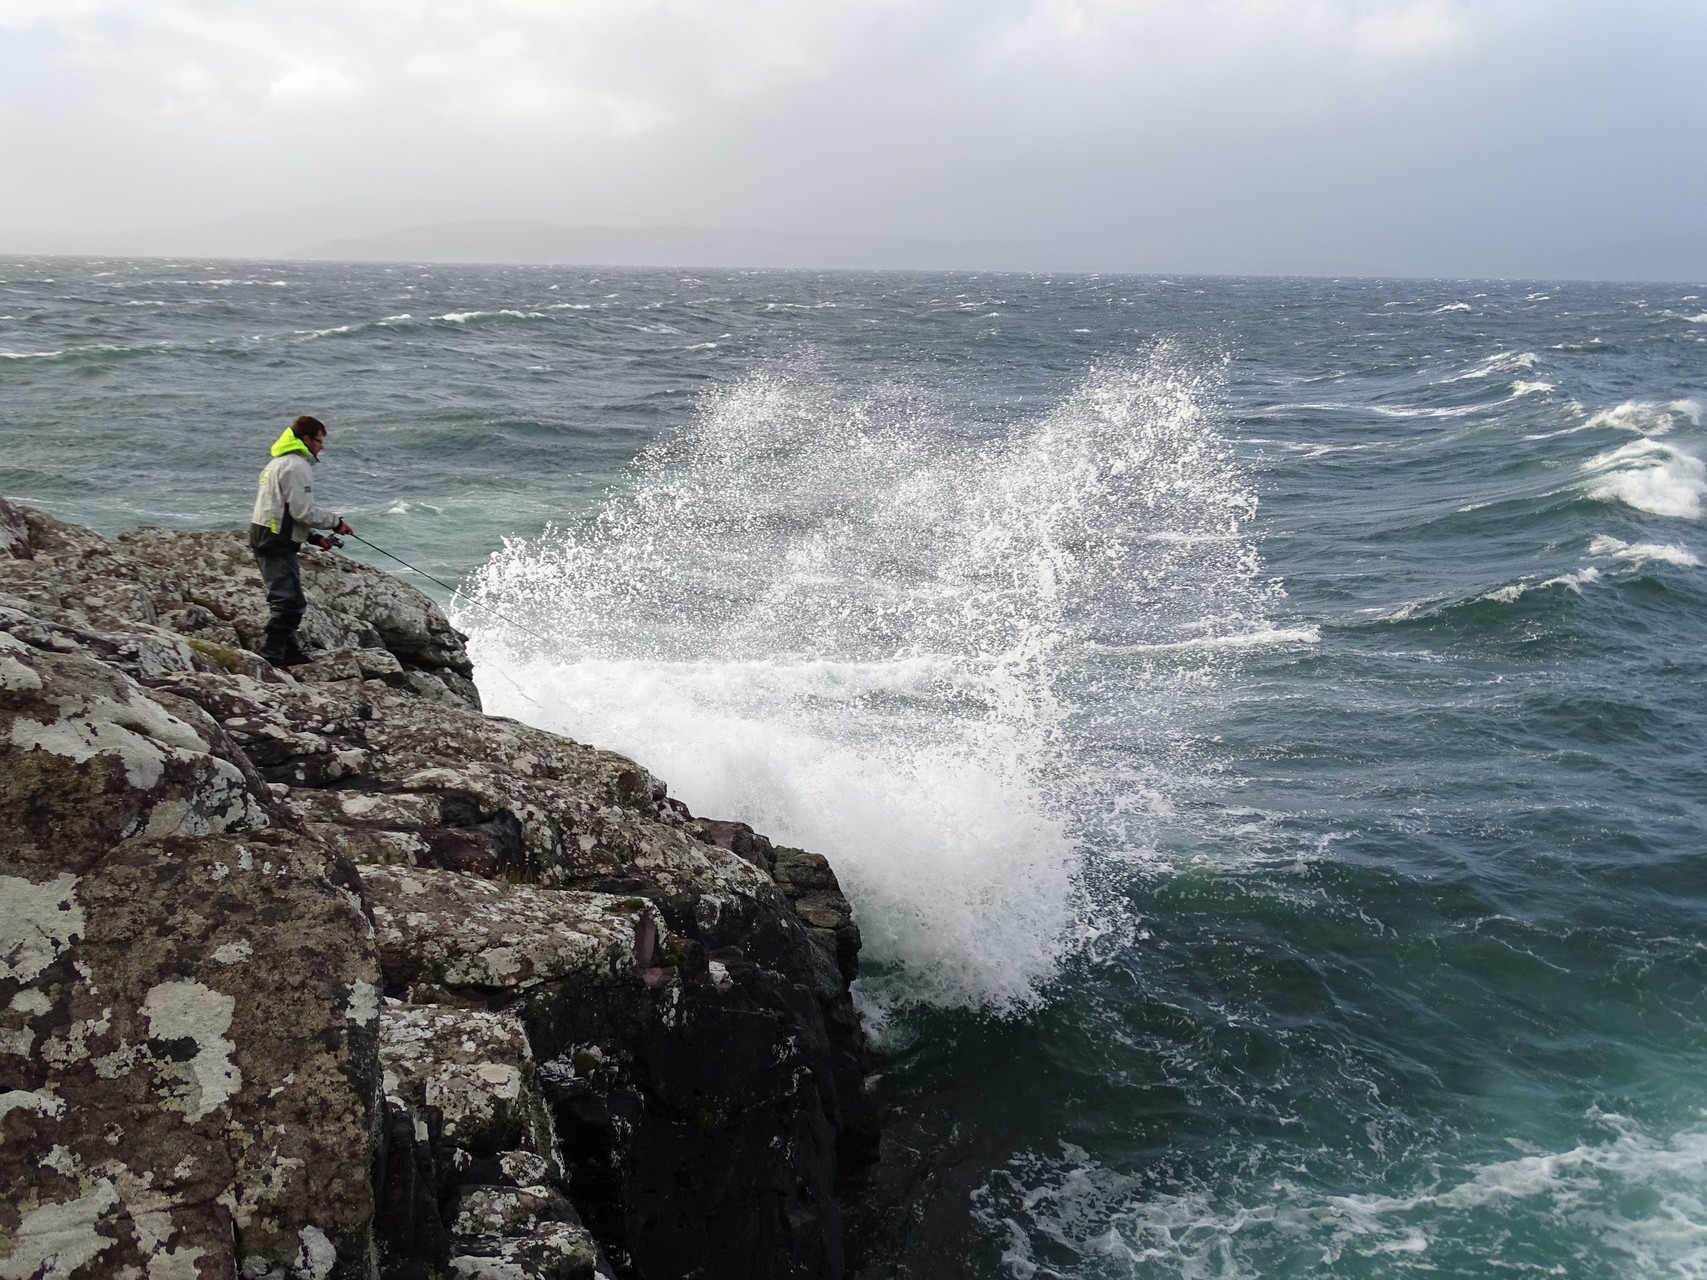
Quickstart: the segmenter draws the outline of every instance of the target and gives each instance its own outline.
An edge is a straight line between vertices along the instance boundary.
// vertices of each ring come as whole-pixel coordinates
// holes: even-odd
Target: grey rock
[[[378,979],[358,902],[318,844],[278,830],[124,840],[75,871],[0,876],[0,1002],[5,1008],[0,1059],[0,1274],[11,1276],[229,1275],[241,1264],[252,1274],[365,1277],[372,1195],[369,1173]]]
[[[437,1006],[417,1006],[386,999],[379,1022],[379,1053],[385,1092],[418,1117],[436,1110],[445,1142],[478,1157],[513,1151],[529,1152],[546,1162],[545,1177],[560,1178],[552,1120],[540,1090],[526,1030],[519,1020],[510,1014]]]
[[[550,1222],[539,1225],[528,1235],[516,1237],[488,1237],[477,1243],[471,1242],[450,1261],[451,1275],[470,1280],[590,1280],[597,1272],[597,1252],[593,1239],[584,1227],[572,1223]]]
[[[463,639],[421,592],[347,557],[304,552],[312,662],[292,676],[253,654],[266,613],[256,570],[239,535],[142,530],[111,540],[0,498],[0,1277],[297,1280],[418,1280],[421,1276],[608,1277],[606,1254],[631,1276],[836,1277],[842,1269],[832,1179],[838,1158],[870,1158],[877,1126],[862,1079],[864,1044],[848,993],[859,933],[828,863],[736,824],[697,820],[634,760],[481,712]]]
[[[385,979],[393,987],[417,984],[455,988],[473,987],[522,992],[545,983],[582,987],[641,984],[667,934],[641,902],[612,895],[504,884],[452,871],[384,866],[359,867]]]
[[[0,590],[45,622],[107,637],[110,647],[137,649],[134,661],[171,669],[237,672],[259,679],[272,670],[257,657],[267,612],[258,571],[241,534],[141,529],[112,540],[30,509],[7,504],[0,512]],[[309,647],[328,654],[307,673],[315,679],[381,678],[407,688],[407,673],[427,676],[435,697],[479,707],[463,640],[431,599],[393,576],[341,554],[305,547],[301,555],[308,608],[302,629]],[[161,646],[177,650],[183,665],[159,666]]]
[[[79,872],[119,840],[133,836],[204,835],[266,828],[271,822],[264,797],[256,793],[241,767],[221,757],[222,734],[179,717],[121,671],[83,652],[57,652],[31,646],[9,631],[0,631],[0,845],[12,870]]]
[[[452,1226],[453,1233],[463,1236],[521,1236],[531,1234],[540,1223],[576,1220],[573,1208],[565,1197],[547,1185],[505,1186],[476,1185],[462,1187]]]
[[[29,540],[29,529],[22,512],[0,495],[0,558],[13,559],[28,559],[33,557],[34,552]]]
[[[549,1160],[532,1152],[514,1151],[502,1153],[499,1158],[499,1171],[506,1185],[521,1186],[534,1186],[562,1176],[554,1160]]]

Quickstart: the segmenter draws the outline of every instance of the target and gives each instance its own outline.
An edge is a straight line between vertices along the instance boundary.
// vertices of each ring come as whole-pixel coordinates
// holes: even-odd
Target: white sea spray
[[[708,396],[690,430],[656,446],[588,528],[511,544],[478,575],[482,602],[552,639],[548,650],[468,616],[492,707],[640,756],[698,813],[744,819],[778,839],[827,853],[856,906],[870,959],[886,976],[865,980],[867,1001],[910,1000],[1010,1011],[1033,1005],[1066,957],[1111,926],[1085,875],[1085,823],[1133,816],[1112,792],[1131,783],[1097,776],[1075,761],[1085,724],[1109,699],[1148,701],[1160,739],[1181,685],[1200,686],[1221,652],[1261,643],[1313,642],[1315,634],[1276,632],[1266,613],[1276,593],[1247,530],[1257,504],[1215,422],[1216,379],[1167,352],[1093,369],[1049,412],[1002,430],[957,421],[913,387],[857,392],[811,372],[753,374]],[[1088,674],[1081,657],[1095,650],[1132,656]]]

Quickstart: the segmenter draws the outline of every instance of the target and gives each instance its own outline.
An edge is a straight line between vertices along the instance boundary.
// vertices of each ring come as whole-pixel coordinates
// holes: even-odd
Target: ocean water
[[[1707,1276],[1707,566],[1707,287],[1528,282],[1122,278],[0,259],[0,492],[112,533],[142,523],[240,525],[267,444],[297,411],[332,425],[318,487],[373,542],[458,590],[416,576],[470,631],[489,708],[637,755],[698,813],[741,820],[832,857],[867,938],[859,994],[887,1123],[882,1163],[844,1183],[853,1274],[877,1277]]]

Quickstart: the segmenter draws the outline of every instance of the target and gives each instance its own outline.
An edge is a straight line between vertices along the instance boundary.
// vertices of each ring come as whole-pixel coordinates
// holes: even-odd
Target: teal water
[[[1703,370],[1707,288],[1663,285],[668,272],[0,259],[0,492],[101,528],[238,525],[266,445],[294,412],[316,412],[333,426],[319,486],[369,539],[469,592],[447,602],[473,638],[490,707],[639,755],[691,805],[831,855],[868,937],[860,988],[887,1125],[883,1163],[843,1188],[859,1277],[1707,1276],[1707,918]]]

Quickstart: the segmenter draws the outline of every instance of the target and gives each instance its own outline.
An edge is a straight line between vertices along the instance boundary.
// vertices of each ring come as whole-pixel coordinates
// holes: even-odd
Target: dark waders
[[[261,655],[276,665],[302,661],[304,656],[296,632],[306,611],[306,599],[302,590],[300,563],[296,553],[264,554],[257,552],[255,556],[266,590],[269,613]]]

